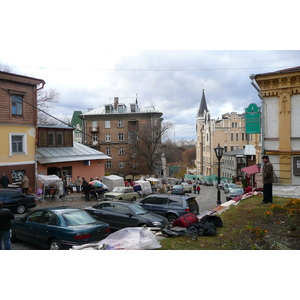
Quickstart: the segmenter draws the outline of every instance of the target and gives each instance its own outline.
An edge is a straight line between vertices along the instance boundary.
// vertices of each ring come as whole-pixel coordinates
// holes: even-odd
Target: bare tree
[[[55,89],[51,89],[49,90],[39,90],[37,94],[37,106],[39,110],[38,111],[38,124],[41,125],[55,125],[59,122],[47,114],[43,112],[49,113],[47,112],[53,107],[56,102],[57,104],[60,95]]]
[[[155,174],[155,168],[157,164],[161,165],[161,157],[162,153],[161,144],[163,138],[174,125],[171,123],[164,123],[166,124],[161,124],[157,126],[154,126],[150,124],[145,125],[141,128],[137,134],[137,143],[136,152],[139,158],[143,159],[147,167],[149,174]]]
[[[11,71],[13,71],[11,67],[5,64],[0,63],[0,71],[11,73],[13,72]]]

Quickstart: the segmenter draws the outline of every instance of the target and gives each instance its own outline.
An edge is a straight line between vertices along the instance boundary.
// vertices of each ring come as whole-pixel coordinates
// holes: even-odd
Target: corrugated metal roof
[[[108,159],[112,159],[112,158],[99,151],[79,143],[73,141],[73,147],[63,147],[41,148],[37,148],[37,161],[42,164],[50,163],[65,162],[76,161],[91,160]]]

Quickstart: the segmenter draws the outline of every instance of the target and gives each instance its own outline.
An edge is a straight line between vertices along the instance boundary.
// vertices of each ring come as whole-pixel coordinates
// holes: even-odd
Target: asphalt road
[[[200,194],[196,194],[190,193],[188,195],[195,196],[199,206],[199,211],[202,212],[213,209],[217,204],[217,190],[215,186],[205,186],[201,185],[201,189]],[[44,201],[44,203],[38,203],[36,208],[28,210],[25,214],[15,214],[15,217],[21,217],[25,215],[29,212],[35,209],[52,206],[59,206],[63,205],[75,207],[84,208],[87,206],[91,206],[97,203],[99,201],[92,201],[88,203],[83,200],[78,200],[74,201],[64,198],[67,200],[57,202],[51,201],[53,200]],[[40,250],[40,248],[25,242],[19,241],[12,244],[12,250]],[[221,190],[221,201],[222,203],[226,202],[225,192]]]

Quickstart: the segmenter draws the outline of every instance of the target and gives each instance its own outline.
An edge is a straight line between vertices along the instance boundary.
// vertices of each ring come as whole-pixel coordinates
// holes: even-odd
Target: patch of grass
[[[199,236],[195,242],[191,237],[183,236],[173,238],[169,237],[161,241],[162,246],[161,250],[227,250],[276,249],[293,250],[300,249],[300,199],[290,199],[279,197],[273,197],[274,204],[261,204],[262,196],[255,196],[243,200],[237,205],[231,207],[220,215],[223,222],[223,228],[218,228],[216,236]]]

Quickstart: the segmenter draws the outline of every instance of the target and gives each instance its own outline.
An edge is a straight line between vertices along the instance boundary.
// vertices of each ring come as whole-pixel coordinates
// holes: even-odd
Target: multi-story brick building
[[[162,113],[158,111],[152,106],[143,108],[139,106],[137,99],[131,100],[125,99],[119,102],[119,98],[115,97],[112,101],[81,115],[84,135],[82,143],[103,152],[107,155],[112,157],[112,160],[106,160],[106,174],[115,174],[122,176],[135,173],[132,169],[137,168],[137,162],[135,165],[135,152],[137,143],[143,134],[149,134],[150,143],[152,143],[153,128],[161,129]]]
[[[252,136],[246,133],[245,128],[245,113],[239,114],[236,112],[227,113],[222,115],[221,119],[211,119],[209,109],[208,111],[204,90],[203,92],[196,120],[196,133],[197,137],[196,148],[196,162],[197,174],[209,176],[213,174],[217,175],[217,159],[213,149],[219,145],[224,148],[224,152],[242,149],[247,145],[253,145]],[[221,171],[221,176],[225,176]]]
[[[43,88],[45,84],[44,80],[0,71],[0,138],[1,142],[0,153],[0,174],[5,173],[9,178],[11,183],[22,181],[23,176],[26,174],[30,181],[30,186],[35,190],[36,168],[36,161],[35,157],[36,153],[37,117],[37,90]]]

